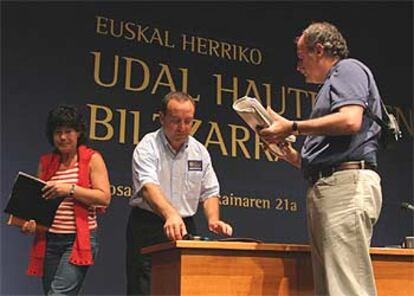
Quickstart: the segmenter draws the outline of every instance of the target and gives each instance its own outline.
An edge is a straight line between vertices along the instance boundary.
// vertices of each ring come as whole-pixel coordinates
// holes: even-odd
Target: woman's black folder
[[[19,172],[16,177],[9,200],[5,209],[4,212],[23,219],[28,220],[34,219],[37,223],[47,227],[50,227],[53,221],[57,209],[64,197],[57,198],[49,200],[45,200],[42,196],[42,189],[46,184],[46,182],[23,172]]]

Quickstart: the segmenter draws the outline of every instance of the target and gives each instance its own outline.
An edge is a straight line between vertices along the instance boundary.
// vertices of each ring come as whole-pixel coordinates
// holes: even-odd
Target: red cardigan
[[[90,243],[90,234],[88,222],[88,206],[74,199],[74,209],[76,228],[76,236],[69,262],[73,264],[78,265],[92,265],[93,261]],[[46,237],[45,233],[36,233],[31,252],[27,274],[31,276],[43,276],[43,266],[46,248]],[[79,180],[77,184],[81,187],[90,188],[89,165],[92,155],[97,152],[85,146],[81,145],[78,148]],[[40,178],[47,181],[53,176],[60,166],[60,155],[56,153],[52,153],[41,156],[40,161],[42,170]]]

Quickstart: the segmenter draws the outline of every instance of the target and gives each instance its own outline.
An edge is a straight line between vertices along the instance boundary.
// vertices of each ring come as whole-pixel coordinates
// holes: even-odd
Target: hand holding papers
[[[266,110],[258,100],[250,97],[245,96],[240,98],[233,103],[233,108],[244,121],[256,132],[262,128],[268,127],[272,124],[273,120]],[[264,143],[268,146],[269,150],[277,156],[282,156],[286,153],[276,144]],[[290,135],[281,144],[284,145],[288,142],[295,142],[297,137]]]

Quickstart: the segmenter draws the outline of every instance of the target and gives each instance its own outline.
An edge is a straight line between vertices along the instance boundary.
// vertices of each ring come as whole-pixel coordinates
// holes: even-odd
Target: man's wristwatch
[[[293,132],[292,134],[296,136],[300,135],[300,133],[297,122],[295,121],[293,121],[292,126],[292,132]]]

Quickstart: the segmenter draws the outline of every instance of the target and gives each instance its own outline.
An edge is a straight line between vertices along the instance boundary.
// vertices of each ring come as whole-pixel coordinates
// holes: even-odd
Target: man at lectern
[[[308,26],[297,39],[297,70],[304,75],[306,82],[320,84],[315,104],[309,120],[291,121],[270,110],[275,122],[268,128],[262,129],[260,133],[265,142],[276,143],[283,147],[285,154],[280,157],[295,166],[301,168],[309,184],[307,192],[307,218],[313,268],[315,295],[377,295],[369,250],[373,227],[380,215],[382,200],[380,177],[376,171],[378,142],[380,131],[380,126],[363,113],[366,108],[370,108],[372,112],[381,118],[380,96],[373,75],[366,65],[357,60],[348,58],[348,50],[346,41],[336,27],[326,22],[318,22]],[[300,153],[287,144],[280,141],[290,134],[299,135],[307,135]]]
[[[190,135],[195,111],[195,102],[188,94],[180,92],[171,92],[161,100],[160,120],[162,127],[156,131],[146,135],[135,148],[132,159],[132,173],[134,193],[130,201],[131,208],[127,228],[127,254],[126,258],[127,272],[127,295],[150,295],[151,256],[140,254],[140,248],[170,240],[181,240],[186,233],[196,234],[195,224],[192,217],[196,213],[199,203],[203,206],[209,230],[219,234],[232,235],[232,227],[219,219],[219,183],[213,168],[210,156],[207,150],[203,145]]]

